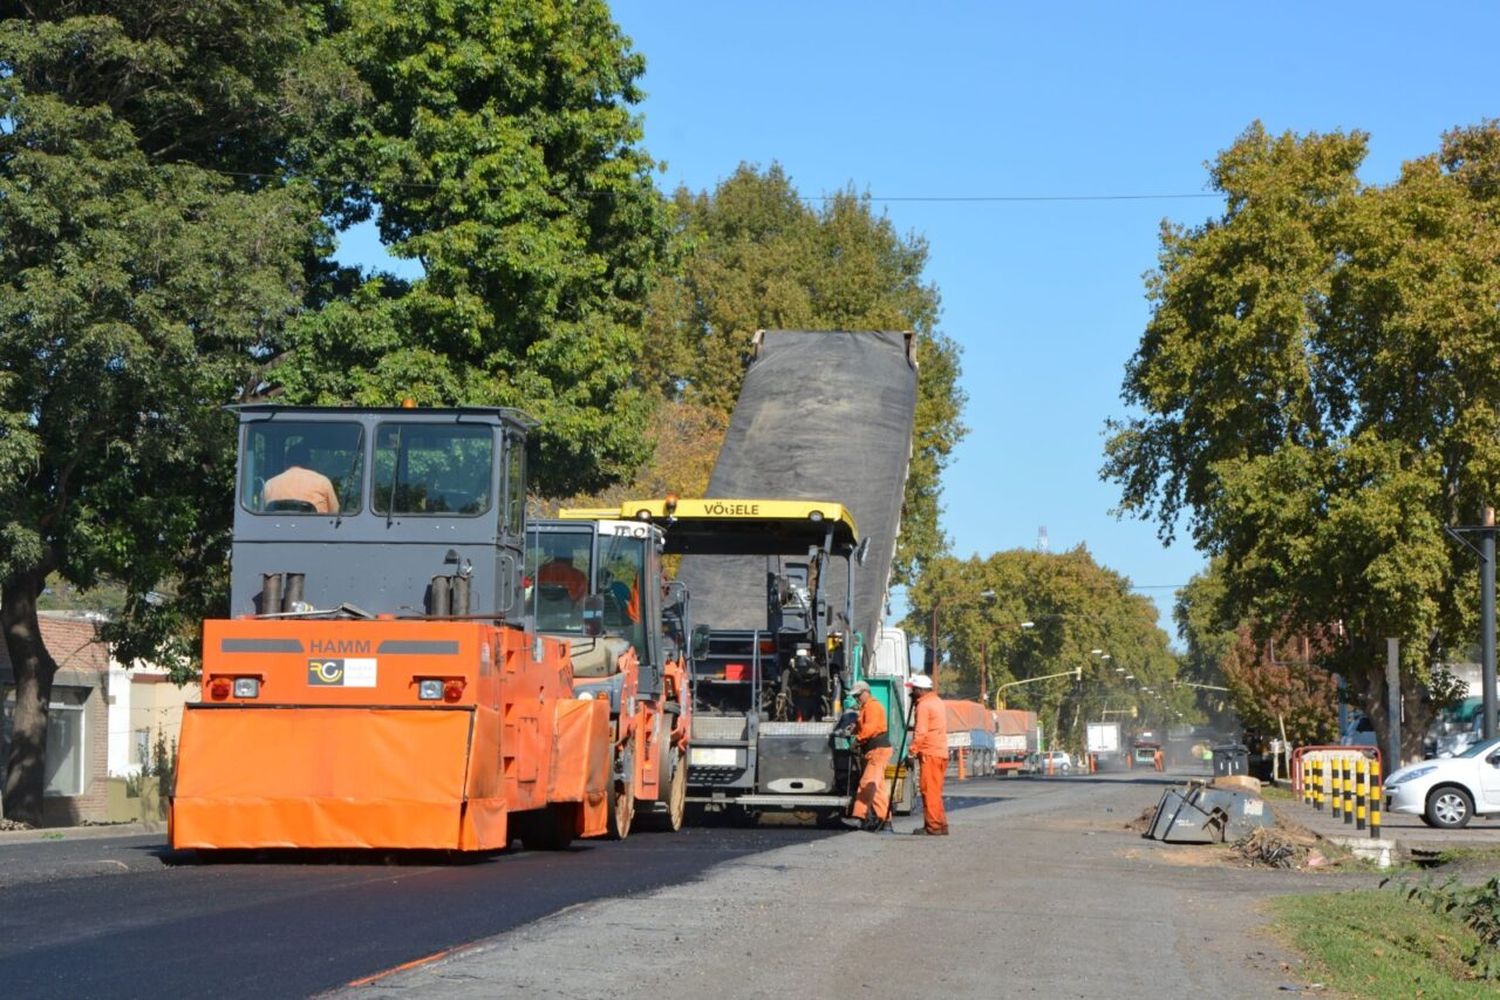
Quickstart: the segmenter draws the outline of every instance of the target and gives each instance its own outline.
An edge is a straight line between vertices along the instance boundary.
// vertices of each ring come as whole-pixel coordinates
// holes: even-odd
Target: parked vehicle
[[[1101,766],[1119,765],[1121,758],[1121,725],[1117,722],[1102,721],[1086,723],[1086,752],[1093,755]]]
[[[1028,755],[1021,767],[1021,773],[1028,774],[1047,774],[1068,775],[1073,768],[1073,762],[1071,756],[1065,751],[1046,751]]]
[[[1027,756],[1037,753],[1042,743],[1042,735],[1035,712],[1011,709],[1002,709],[994,712],[996,732],[995,737],[996,759],[995,768],[998,773],[1020,773]]]
[[[1384,787],[1386,812],[1419,815],[1430,826],[1441,828],[1460,828],[1466,826],[1474,815],[1500,814],[1500,738],[1478,742],[1457,756],[1422,761],[1396,770],[1387,779]]]

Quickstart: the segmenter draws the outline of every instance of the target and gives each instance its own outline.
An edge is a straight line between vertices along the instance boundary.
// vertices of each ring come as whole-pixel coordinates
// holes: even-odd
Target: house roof
[[[80,617],[41,614],[38,619],[44,645],[60,669],[100,673],[107,673],[109,666],[108,648],[98,637],[98,621]],[[0,643],[0,671],[12,673],[10,660],[5,646]]]

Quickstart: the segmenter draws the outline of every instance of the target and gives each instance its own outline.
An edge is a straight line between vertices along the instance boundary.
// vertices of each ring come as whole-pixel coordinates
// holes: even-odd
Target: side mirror
[[[582,621],[583,631],[586,636],[595,637],[603,635],[604,631],[604,600],[601,594],[591,594],[585,597],[582,607]]]
[[[709,649],[709,643],[711,632],[711,626],[701,624],[694,627],[692,631],[690,646],[690,655],[694,661],[702,660],[707,656]]]
[[[665,611],[682,614],[686,604],[688,595],[686,585],[679,581],[673,580],[667,584],[663,605]]]

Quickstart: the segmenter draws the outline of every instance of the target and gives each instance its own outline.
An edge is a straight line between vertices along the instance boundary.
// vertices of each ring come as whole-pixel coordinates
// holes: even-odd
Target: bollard
[[[1356,778],[1356,830],[1362,831],[1367,828],[1368,782],[1368,772],[1367,759],[1361,755],[1355,762]]]
[[[1315,809],[1319,812],[1325,811],[1327,792],[1325,785],[1325,761],[1320,755],[1315,764],[1316,781],[1315,792]]]
[[[1370,794],[1371,798],[1370,835],[1372,839],[1380,839],[1381,809],[1383,794],[1382,784],[1381,765],[1379,759],[1373,759],[1370,764],[1371,778]]]
[[[1329,757],[1329,770],[1331,791],[1330,814],[1335,821],[1342,819],[1343,809],[1343,802],[1339,768],[1339,757]]]
[[[1344,776],[1344,822],[1351,826],[1355,825],[1355,760],[1352,756],[1341,757],[1338,768]]]

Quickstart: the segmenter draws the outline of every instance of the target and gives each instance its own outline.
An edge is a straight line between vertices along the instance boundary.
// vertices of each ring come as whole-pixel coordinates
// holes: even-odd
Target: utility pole
[[[1386,671],[1388,728],[1387,739],[1385,773],[1389,774],[1401,766],[1402,762],[1401,748],[1401,719],[1402,711],[1399,675],[1399,639],[1387,638],[1387,658]]]
[[[1482,732],[1485,739],[1497,736],[1496,625],[1496,599],[1495,584],[1496,535],[1495,510],[1487,505],[1483,511],[1480,525],[1445,529],[1447,533],[1470,549],[1479,559],[1481,599],[1481,620],[1480,624],[1482,671]],[[1480,535],[1480,545],[1476,547],[1462,536],[1472,533]]]
[[[1487,506],[1483,511],[1481,539],[1481,612],[1483,735],[1486,740],[1497,736],[1496,645],[1495,561],[1496,553],[1494,508]]]

